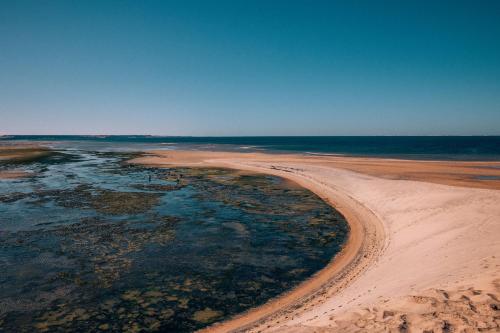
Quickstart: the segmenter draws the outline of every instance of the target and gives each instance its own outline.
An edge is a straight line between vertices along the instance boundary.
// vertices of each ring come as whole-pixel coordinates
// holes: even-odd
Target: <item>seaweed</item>
[[[150,209],[154,206],[158,204],[160,195],[155,193],[139,192],[121,192],[106,190],[98,190],[97,193],[90,198],[90,204],[93,209],[100,213],[115,215],[137,214],[142,213]]]
[[[300,282],[325,265],[341,247],[347,236],[348,228],[342,216],[314,194],[282,178],[227,169],[213,168],[177,168],[153,169],[124,163],[129,154],[85,152],[85,158],[76,151],[59,160],[44,159],[34,164],[40,175],[0,189],[0,208],[29,210],[33,216],[11,214],[9,222],[15,227],[0,232],[0,252],[4,269],[0,282],[0,329],[23,332],[108,331],[146,332],[151,331],[190,332],[263,303]]]

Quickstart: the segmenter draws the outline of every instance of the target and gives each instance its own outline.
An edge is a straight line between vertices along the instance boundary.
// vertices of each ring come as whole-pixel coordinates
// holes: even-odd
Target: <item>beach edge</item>
[[[385,244],[385,233],[383,224],[372,211],[354,198],[338,189],[334,189],[291,169],[279,168],[264,168],[222,159],[201,159],[194,163],[175,159],[167,161],[161,159],[161,155],[157,155],[153,151],[147,153],[161,160],[146,157],[131,159],[128,163],[157,168],[166,167],[203,167],[226,168],[277,176],[291,181],[312,192],[343,215],[349,227],[349,236],[341,251],[335,255],[327,265],[292,289],[258,306],[220,322],[215,323],[196,332],[206,333],[242,332],[258,326],[276,317],[285,317],[297,308],[320,303],[322,295],[326,293],[330,297],[343,290],[376,261],[383,251]]]

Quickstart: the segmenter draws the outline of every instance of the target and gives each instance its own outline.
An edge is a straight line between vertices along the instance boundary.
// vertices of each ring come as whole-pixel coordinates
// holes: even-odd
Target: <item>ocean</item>
[[[500,160],[500,136],[280,136],[204,137],[180,136],[150,136],[128,135],[95,136],[65,135],[58,136],[52,135],[18,135],[0,137],[0,141],[30,141],[45,142],[58,147],[64,147],[66,142],[73,146],[77,143],[82,147],[88,146],[93,149],[108,150],[177,149],[232,150],[241,151],[270,151],[278,153],[290,152],[308,154],[337,154],[359,156],[369,156],[416,159],[467,160]]]

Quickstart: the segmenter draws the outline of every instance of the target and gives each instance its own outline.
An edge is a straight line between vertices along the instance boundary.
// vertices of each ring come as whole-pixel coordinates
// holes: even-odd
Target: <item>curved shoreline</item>
[[[265,326],[268,321],[281,317],[293,317],[295,313],[321,302],[318,296],[325,295],[332,296],[346,287],[370,265],[375,261],[382,251],[385,239],[383,225],[372,211],[347,194],[327,186],[306,175],[286,169],[258,167],[220,160],[205,160],[196,164],[184,163],[167,164],[170,166],[203,167],[221,167],[267,174],[281,177],[294,182],[316,194],[323,200],[343,215],[350,228],[348,239],[343,248],[326,266],[292,289],[274,298],[259,306],[248,310],[233,317],[200,330],[197,332],[206,333],[241,332]],[[157,164],[143,163],[139,161],[135,163],[156,167],[162,167]]]
[[[341,252],[334,256],[328,265],[294,288],[259,306],[220,323],[216,323],[209,327],[198,331],[203,333],[222,332],[241,332],[266,326],[267,322],[280,317],[291,317],[299,310],[322,302],[318,296],[326,294],[333,296],[344,288],[374,262],[382,250],[385,238],[382,224],[372,212],[347,194],[329,188],[314,180],[293,172],[270,169],[246,167],[238,164],[221,163],[216,166],[229,167],[241,170],[270,174],[284,178],[294,182],[314,193],[343,215],[350,228],[349,237]]]

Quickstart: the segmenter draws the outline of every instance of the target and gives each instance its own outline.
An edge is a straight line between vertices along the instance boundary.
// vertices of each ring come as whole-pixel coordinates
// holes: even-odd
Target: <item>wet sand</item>
[[[35,145],[25,144],[0,145],[0,167],[6,163],[14,164],[37,159],[46,156],[50,154],[50,150]],[[13,179],[30,176],[31,174],[23,170],[18,168],[14,165],[10,165],[5,168],[0,170],[0,179]]]
[[[15,179],[25,177],[30,175],[30,173],[25,172],[21,170],[11,170],[1,171],[0,169],[0,179]]]
[[[132,162],[154,166],[218,166],[272,174],[292,180],[316,193],[330,203],[346,217],[351,227],[350,237],[343,251],[325,268],[290,292],[235,318],[208,328],[207,332],[249,331],[304,332],[348,332],[369,331],[436,332],[459,331],[474,332],[479,330],[498,331],[500,320],[500,239],[500,181],[500,162],[405,161],[388,159],[247,153],[179,151],[157,151]]]
[[[17,144],[1,145],[0,143],[0,161],[22,161],[35,159],[50,154],[51,151],[49,149],[35,145],[27,144]]]

